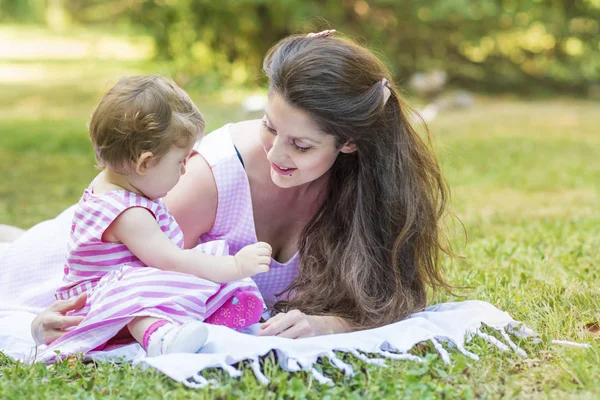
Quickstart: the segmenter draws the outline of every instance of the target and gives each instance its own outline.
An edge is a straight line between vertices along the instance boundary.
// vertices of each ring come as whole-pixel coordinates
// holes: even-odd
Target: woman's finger
[[[276,336],[283,338],[285,338],[296,339],[302,337],[306,334],[306,327],[299,323],[293,325]]]
[[[66,332],[59,330],[53,330],[51,331],[47,331],[44,336],[43,340],[44,344],[48,345],[63,336]]]
[[[47,311],[54,312],[59,312],[63,313],[69,311],[71,308],[71,306],[74,302],[74,300],[57,300],[51,304],[47,309]]]
[[[273,323],[280,320],[285,314],[286,313],[280,313],[268,319],[268,320],[261,324],[261,329],[263,329],[269,326]]]
[[[80,316],[59,316],[55,322],[54,326],[55,328],[63,330],[67,328],[79,325],[84,319],[86,317]]]
[[[86,305],[87,301],[87,293],[82,293],[82,294],[75,298],[72,310],[77,310],[82,308]]]
[[[82,322],[84,318],[83,316],[66,316],[59,314],[40,314],[41,320],[36,322],[34,319],[31,332],[36,343],[41,343],[48,344],[61,337],[66,333],[65,329],[71,327],[75,326]]]
[[[314,328],[311,322],[311,318],[302,313],[293,311],[290,313],[293,318],[294,324],[286,330],[277,336],[282,337],[296,339],[310,337],[315,336]]]
[[[58,300],[53,303],[48,309],[48,310],[57,312],[65,314],[64,313],[82,308],[85,304],[87,299],[87,295],[88,294],[84,293],[74,298],[67,300]]]
[[[294,324],[294,319],[289,318],[289,314],[279,320],[273,322],[259,333],[259,336],[270,336],[277,335],[284,331]]]

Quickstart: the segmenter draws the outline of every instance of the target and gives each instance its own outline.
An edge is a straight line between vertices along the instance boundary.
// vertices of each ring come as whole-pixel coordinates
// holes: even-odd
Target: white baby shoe
[[[148,343],[147,354],[148,357],[153,357],[161,355],[177,353],[196,353],[203,347],[206,342],[208,335],[208,330],[205,324],[199,321],[192,321],[179,325],[170,323],[160,327],[152,335]]]

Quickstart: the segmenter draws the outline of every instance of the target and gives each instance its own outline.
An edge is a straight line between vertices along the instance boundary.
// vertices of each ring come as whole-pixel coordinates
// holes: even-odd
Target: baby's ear
[[[342,153],[346,153],[347,154],[355,152],[357,149],[357,147],[353,139],[349,139],[342,147],[340,150]]]
[[[154,156],[152,152],[145,152],[140,155],[135,165],[135,171],[140,175],[145,175],[150,167]]]

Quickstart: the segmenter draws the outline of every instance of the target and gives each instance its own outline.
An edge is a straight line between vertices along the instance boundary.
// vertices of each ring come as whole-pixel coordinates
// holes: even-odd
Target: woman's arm
[[[211,168],[202,156],[196,153],[191,156],[186,165],[186,171],[177,184],[167,195],[163,200],[182,230],[186,249],[195,248],[201,235],[211,230],[215,221],[217,210],[217,188]]]
[[[234,256],[216,256],[189,249],[182,250],[165,235],[160,228],[155,218],[146,208],[135,207],[126,210],[119,215],[105,232],[104,235],[121,242],[146,265],[163,270],[189,274],[218,283],[228,282],[248,277],[268,271],[269,267],[271,250],[269,245],[265,243],[258,243],[244,248]]]
[[[281,313],[270,319],[261,326],[261,331],[258,336],[274,336],[297,339],[302,338],[348,332],[355,330],[351,324],[343,318],[334,316],[313,316],[307,315],[298,310],[293,310],[286,313]]]

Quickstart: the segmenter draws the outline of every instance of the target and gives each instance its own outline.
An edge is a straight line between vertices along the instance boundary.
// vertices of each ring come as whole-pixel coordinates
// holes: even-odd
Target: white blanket
[[[459,303],[446,303],[437,305],[400,322],[372,330],[295,340],[273,337],[257,337],[252,334],[258,330],[257,326],[244,334],[221,326],[209,326],[209,339],[199,354],[175,354],[146,359],[145,353],[137,343],[106,352],[92,352],[89,356],[95,360],[132,361],[145,367],[152,367],[191,387],[202,387],[209,383],[201,374],[203,370],[214,367],[221,368],[235,378],[242,372],[230,366],[244,360],[249,360],[257,379],[265,384],[269,382],[260,370],[259,357],[275,350],[280,368],[287,371],[308,370],[319,382],[330,384],[331,380],[313,368],[319,358],[326,358],[348,375],[355,373],[351,366],[343,362],[335,355],[334,351],[347,352],[368,363],[385,366],[385,359],[423,361],[419,357],[406,353],[417,343],[431,341],[445,363],[450,363],[450,355],[440,342],[446,342],[448,346],[474,359],[479,357],[463,348],[464,344],[476,335],[481,337],[505,351],[512,349],[525,358],[525,352],[514,344],[507,332],[524,337],[530,336],[532,332],[514,320],[506,313],[499,310],[488,303],[479,301],[467,301]],[[21,311],[5,312],[0,319],[0,352],[23,362],[32,362],[36,350],[29,329],[35,314]],[[482,323],[496,330],[504,337],[505,344],[481,331]],[[378,358],[371,358],[366,354],[374,354]]]
[[[154,368],[191,387],[200,387],[210,383],[200,374],[205,368],[220,367],[234,377],[242,374],[230,365],[249,359],[257,379],[264,383],[269,382],[260,370],[259,357],[273,350],[277,353],[279,365],[285,371],[308,370],[320,383],[332,383],[328,377],[322,375],[314,366],[319,358],[326,358],[349,375],[353,374],[352,367],[335,356],[335,351],[348,352],[367,363],[385,365],[385,358],[391,359],[423,361],[407,352],[417,343],[430,341],[445,362],[450,363],[450,355],[440,342],[476,360],[478,356],[465,350],[464,344],[476,335],[507,351],[512,349],[525,358],[525,352],[513,343],[508,333],[525,337],[533,334],[530,330],[490,304],[479,301],[467,301],[458,303],[446,303],[433,306],[402,321],[380,328],[358,332],[295,340],[273,337],[259,337],[252,335],[258,331],[257,325],[244,334],[219,326],[209,326],[208,342],[199,354],[178,354],[147,358],[139,345],[133,344],[110,351],[90,353],[90,357],[98,360],[131,361],[142,366]],[[55,219],[38,224],[9,246],[0,246],[0,352],[23,362],[31,362],[36,352],[29,325],[37,313],[51,303],[53,290],[60,281],[66,240],[73,210],[69,208]],[[499,332],[504,342],[484,333],[481,329],[484,324]]]

